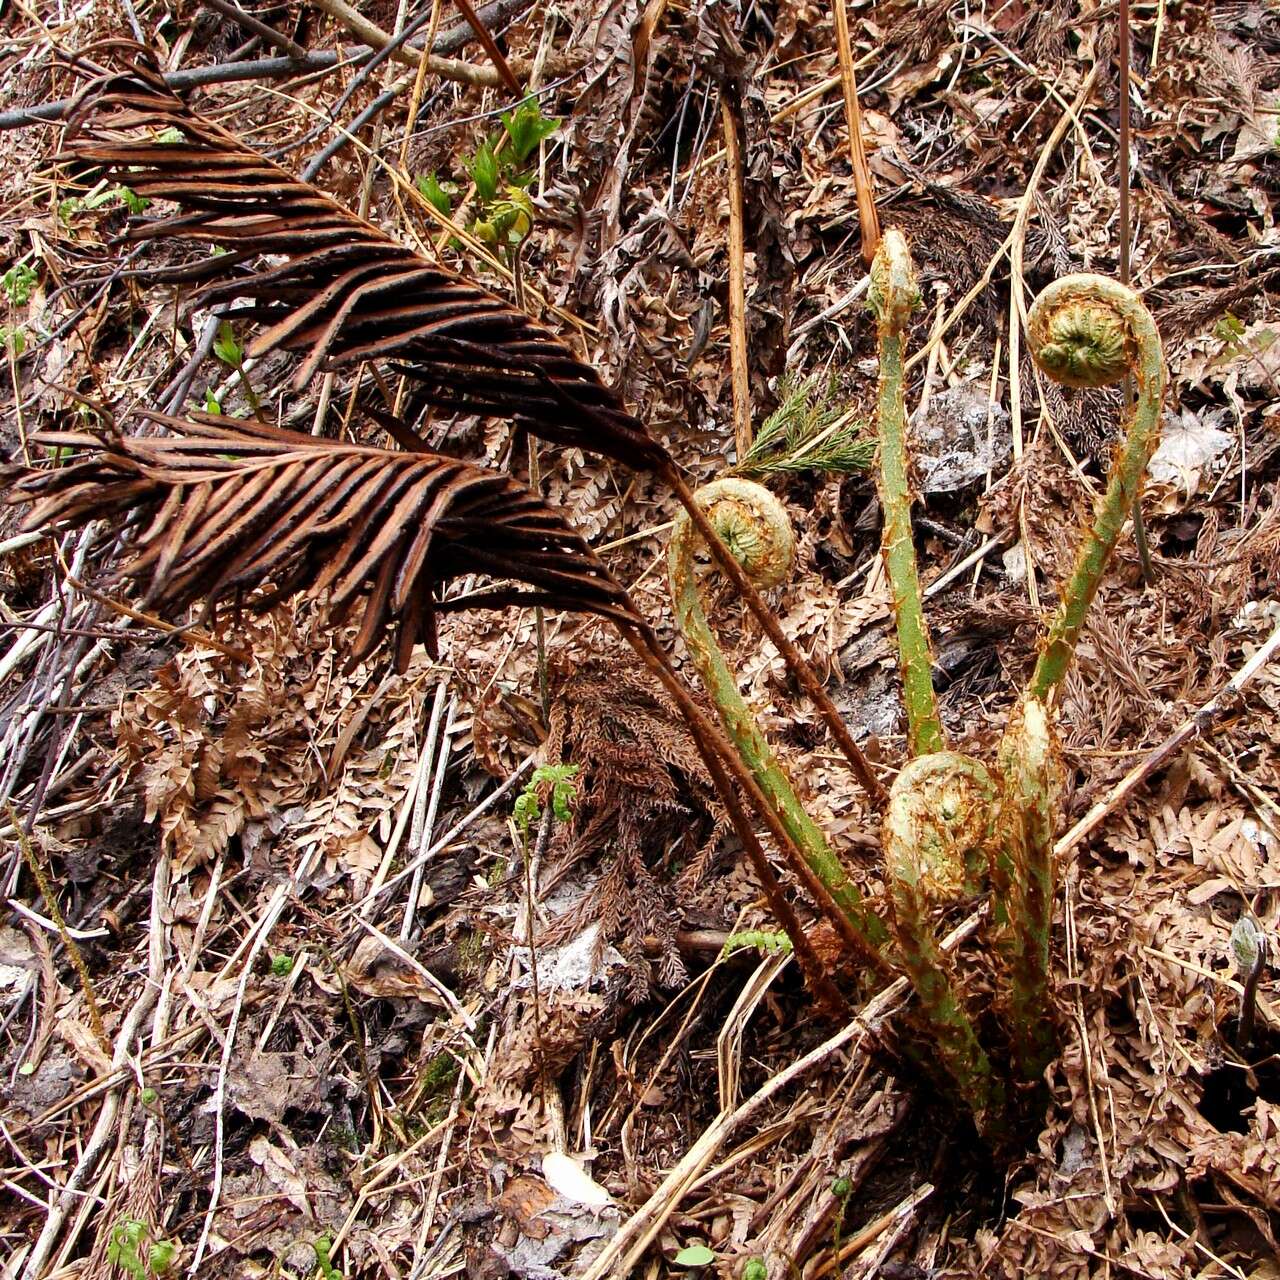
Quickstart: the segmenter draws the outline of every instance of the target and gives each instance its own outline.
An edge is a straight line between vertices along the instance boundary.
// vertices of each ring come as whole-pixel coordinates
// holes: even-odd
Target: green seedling
[[[501,121],[509,140],[514,161],[517,166],[524,166],[542,142],[556,132],[560,125],[559,118],[543,116],[537,100],[531,97],[524,101],[511,112],[502,114]]]
[[[446,217],[450,216],[457,191],[456,184],[441,185],[434,171],[423,177],[419,177],[416,182],[417,190],[439,213]]]
[[[539,793],[544,786],[550,786],[550,801],[554,817],[561,822],[568,822],[571,817],[572,804],[576,798],[576,785],[573,780],[580,770],[577,764],[559,764],[555,765],[542,765],[537,768],[513,807],[513,815],[523,839],[527,843],[532,826],[541,819],[542,811]]]
[[[467,170],[475,187],[478,200],[484,205],[492,203],[497,197],[502,170],[489,142],[485,141],[481,144],[468,164]]]
[[[121,1269],[137,1280],[147,1280],[151,1277],[162,1277],[171,1273],[177,1252],[176,1242],[159,1239],[146,1242],[151,1230],[145,1222],[135,1219],[121,1219],[112,1229],[106,1255],[108,1263]]]
[[[258,416],[261,411],[261,402],[250,382],[244,366],[244,348],[237,338],[233,327],[229,321],[223,320],[219,325],[212,348],[214,356],[233,369],[237,374],[253,412]],[[222,413],[221,404],[215,412]],[[206,401],[210,398],[206,392]]]
[[[332,1240],[327,1236],[322,1236],[315,1241],[312,1246],[315,1254],[318,1274],[322,1280],[344,1280],[342,1272],[331,1263]]]
[[[17,308],[25,306],[29,301],[38,277],[36,269],[28,263],[18,263],[6,271],[0,279],[0,286],[4,291],[11,306]]]
[[[287,954],[278,954],[273,956],[270,965],[271,974],[275,977],[280,978],[288,977],[294,967],[294,958]]]
[[[0,327],[0,344],[8,355],[16,360],[22,356],[26,347],[26,331],[21,325],[5,325]]]
[[[528,191],[536,173],[526,166],[541,142],[559,128],[559,119],[545,117],[532,97],[502,116],[503,132],[482,141],[461,167],[475,188],[476,204],[468,229],[471,234],[515,265],[521,245],[536,223],[536,212]],[[419,193],[443,216],[452,217],[457,191],[456,183],[441,180],[434,171],[416,182]]]

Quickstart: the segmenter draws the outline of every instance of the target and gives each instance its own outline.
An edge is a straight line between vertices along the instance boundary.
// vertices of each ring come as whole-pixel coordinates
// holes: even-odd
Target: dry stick
[[[731,1113],[721,1112],[702,1132],[695,1144],[676,1165],[646,1202],[625,1222],[581,1280],[603,1280],[631,1275],[643,1254],[676,1209],[683,1196],[733,1133],[762,1109],[773,1097],[858,1037],[848,1052],[855,1053],[867,1042],[877,1040],[880,1026],[901,1007],[910,987],[906,978],[898,978],[872,999],[853,1020],[832,1037],[770,1079],[756,1093]],[[950,951],[977,931],[983,913],[975,912],[954,929],[941,943],[943,951]]]
[[[883,810],[887,802],[887,792],[872,770],[810,664],[784,632],[775,614],[767,606],[735,557],[727,549],[673,463],[666,463],[659,471],[660,477],[670,485],[704,540],[717,565],[730,580],[818,710],[834,737],[851,770],[877,809]]]
[[[898,1228],[887,1242],[890,1248],[914,1215],[920,1204],[935,1191],[934,1185],[926,1182],[906,1196],[900,1203],[877,1218],[841,1245],[838,1255],[829,1258],[808,1275],[807,1280],[818,1280],[834,1271],[840,1270],[847,1259],[853,1258],[892,1227]]]
[[[443,78],[478,87],[503,87],[506,82],[499,71],[428,53],[426,57],[428,71]],[[314,0],[315,6],[346,26],[353,33],[377,50],[392,42],[392,37],[342,0]],[[422,55],[416,51],[401,47],[391,55],[395,60],[416,69]]]
[[[870,266],[879,245],[880,229],[864,143],[860,108],[848,26],[846,0],[834,0],[835,28],[846,119],[849,136],[850,158],[858,206],[861,235],[861,252],[865,265]]]
[[[292,39],[246,11],[230,0],[203,0],[206,5],[231,18],[242,27],[258,35],[269,44],[279,48],[291,58],[301,60],[306,57],[306,50]]]
[[[745,277],[744,177],[742,156],[733,109],[726,96],[727,85],[721,96],[721,114],[727,164],[727,178],[729,201],[729,276],[728,302],[729,307],[731,376],[736,451],[739,462],[746,458],[752,442],[752,433],[746,322]]]
[[[1280,646],[1280,625],[1277,626],[1260,649],[1213,698],[1187,719],[1162,743],[1154,749],[1135,766],[1058,841],[1054,850],[1055,857],[1061,857],[1117,809],[1140,784],[1184,746],[1210,729],[1216,719],[1228,709],[1228,704],[1270,661],[1272,656]]]
[[[112,1057],[114,1083],[107,1092],[97,1121],[74,1170],[64,1185],[57,1203],[51,1206],[22,1274],[21,1280],[40,1280],[68,1213],[80,1199],[79,1192],[92,1176],[105,1149],[117,1136],[116,1122],[120,1103],[119,1087],[133,1078],[130,1068],[130,1046],[158,994],[157,988],[147,982],[136,1002],[123,1020]]]
[[[262,949],[285,906],[290,888],[302,882],[311,871],[318,854],[318,848],[300,864],[291,882],[278,885],[252,935],[252,941],[245,956],[230,1019],[223,1043],[213,1101],[215,1120],[214,1153],[214,1174],[200,1234],[188,1274],[198,1275],[219,1204],[224,1174],[225,1099],[231,1056],[245,1001],[246,990],[256,957]],[[226,978],[240,952],[239,948],[217,977]]]
[[[468,0],[454,0],[457,8],[472,29],[506,86],[518,97],[523,97],[524,89],[515,75],[488,28],[481,20]]]
[[[431,839],[447,774],[453,740],[451,736],[457,699],[456,693],[450,701],[439,740],[433,779],[429,794],[424,786],[419,791],[419,805],[426,798],[426,804],[421,814],[415,809],[412,848],[419,851],[423,844]],[[427,863],[420,863],[412,878],[399,938],[403,944],[411,938]]]
[[[1131,135],[1131,47],[1130,0],[1119,0],[1117,60],[1119,75],[1119,100],[1120,114],[1117,181],[1119,188],[1119,279],[1125,286],[1131,283],[1130,245],[1131,239],[1130,139]],[[1135,497],[1132,511],[1135,538],[1144,586],[1151,586],[1155,576],[1141,508],[1141,491]],[[1132,403],[1133,391],[1132,376],[1126,376],[1123,393],[1127,403]]]
[[[76,971],[87,1005],[92,1030],[104,1053],[110,1053],[111,1044],[106,1035],[100,1009],[85,961],[63,917],[55,895],[40,863],[28,833],[20,823],[12,801],[7,799],[5,806],[23,857],[37,885]]]

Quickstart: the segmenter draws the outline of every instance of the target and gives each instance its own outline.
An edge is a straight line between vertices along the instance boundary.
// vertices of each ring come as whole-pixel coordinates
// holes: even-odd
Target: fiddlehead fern
[[[1063,774],[1047,702],[1069,667],[1081,629],[1126,520],[1140,492],[1145,469],[1158,440],[1162,404],[1167,378],[1160,339],[1151,315],[1130,288],[1104,277],[1078,273],[1059,280],[1040,293],[1027,317],[1032,357],[1046,374],[1062,384],[1078,388],[1109,385],[1132,373],[1137,392],[1104,494],[1085,533],[1027,690],[1007,729],[998,757],[1002,782],[1001,849],[995,880],[996,905],[1008,916],[1005,950],[1009,966],[1009,1029],[1017,1069],[1025,1080],[1037,1079],[1054,1052],[1049,1009],[1049,947],[1055,886],[1053,845]]]
[[[983,764],[960,753],[945,751],[922,756],[904,766],[894,784],[882,829],[882,843],[893,912],[893,928],[902,963],[915,989],[938,1055],[981,1130],[992,1132],[1000,1125],[1004,1094],[955,985],[930,923],[930,911],[936,904],[977,893],[983,885],[995,821],[997,790]]]
[[[756,780],[800,856],[795,869],[819,897],[834,902],[833,921],[862,956],[882,968],[881,950],[887,936],[884,925],[864,904],[840,862],[795,795],[792,784],[770,748],[753,715],[738,690],[736,680],[714,638],[699,591],[695,554],[702,540],[686,513],[678,514],[668,548],[668,570],[677,623],[694,664],[729,737]],[[745,479],[725,478],[700,488],[694,496],[718,536],[759,589],[776,586],[790,574],[794,558],[794,539],[784,507],[766,488]]]
[[[997,790],[984,766],[969,757],[947,750],[932,682],[932,654],[923,609],[911,524],[910,470],[904,391],[904,345],[909,319],[919,297],[907,242],[900,231],[888,229],[872,264],[870,304],[877,317],[880,363],[878,400],[879,488],[883,512],[882,553],[891,587],[898,638],[910,760],[894,783],[881,832],[895,939],[941,1062],[982,1129],[993,1133],[1001,1123],[1004,1096],[934,935],[930,909],[938,902],[977,892],[985,878],[994,826]]]
[[[1105,492],[1079,548],[1073,572],[1065,588],[1027,692],[1030,697],[1044,701],[1066,673],[1089,608],[1141,486],[1146,467],[1159,439],[1161,409],[1167,378],[1160,337],[1150,313],[1131,289],[1115,281],[1092,274],[1075,274],[1054,282],[1038,296],[1027,317],[1032,358],[1049,377],[1071,387],[1094,387],[1112,384],[1131,372],[1137,392]]]

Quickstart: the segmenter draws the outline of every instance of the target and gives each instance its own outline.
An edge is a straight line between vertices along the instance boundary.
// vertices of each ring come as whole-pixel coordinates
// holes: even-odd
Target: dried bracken
[[[434,647],[435,615],[451,608],[543,603],[635,622],[624,593],[559,515],[509,476],[439,455],[342,444],[245,421],[206,415],[194,421],[149,415],[176,435],[101,439],[82,433],[50,433],[34,441],[51,448],[90,451],[68,465],[16,474],[9,501],[35,501],[25,527],[126,517],[134,533],[130,557],[117,571],[120,578],[148,584],[143,601],[176,612],[195,602],[250,601],[258,609],[300,592],[324,593],[339,617],[361,598],[366,600],[362,623],[350,649],[353,661],[368,656],[394,627],[397,664],[403,670],[416,643]],[[469,573],[517,580],[530,590],[494,589],[458,601],[441,598],[446,585]]]
[[[555,336],[496,295],[412,251],[192,110],[165,85],[146,54],[138,50],[125,73],[90,84],[70,119],[62,152],[66,159],[97,166],[144,198],[176,203],[183,213],[135,222],[125,234],[131,240],[175,239],[216,245],[228,252],[207,254],[165,276],[199,286],[195,297],[203,306],[247,297],[253,303],[239,311],[264,327],[246,348],[250,357],[278,348],[304,354],[293,383],[300,389],[317,372],[380,357],[396,360],[420,382],[429,400],[445,410],[512,415],[538,433],[647,469],[666,459],[665,452],[598,377]],[[262,263],[262,255],[280,255],[284,262]]]

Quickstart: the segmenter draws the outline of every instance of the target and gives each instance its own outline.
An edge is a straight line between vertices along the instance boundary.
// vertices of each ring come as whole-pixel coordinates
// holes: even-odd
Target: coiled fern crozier
[[[910,457],[904,396],[904,350],[908,325],[919,298],[905,237],[892,228],[885,233],[871,270],[870,303],[877,321],[880,361],[878,398],[879,488],[884,515],[882,553],[893,599],[910,755],[890,790],[881,830],[887,901],[882,916],[857,893],[843,865],[804,809],[744,700],[708,625],[694,566],[699,533],[683,515],[676,522],[669,550],[669,573],[676,618],[695,666],[730,738],[804,863],[811,891],[861,958],[904,973],[912,984],[936,1061],[986,1137],[998,1142],[1008,1135],[1017,1088],[1035,1083],[1054,1055],[1056,1044],[1049,976],[1051,923],[1055,884],[1052,852],[1063,780],[1051,705],[1158,438],[1166,375],[1159,337],[1148,311],[1128,288],[1101,276],[1073,275],[1054,283],[1037,298],[1028,319],[1033,357],[1046,375],[1068,386],[1102,386],[1132,374],[1138,392],[1109,479],[1047,632],[1033,675],[1010,717],[993,769],[948,747],[931,679],[932,656],[911,528]],[[761,485],[726,478],[700,489],[695,498],[722,543],[761,588],[779,584],[790,570],[793,538],[783,508]],[[980,1033],[988,1028],[944,956],[931,921],[938,906],[989,891],[1001,970],[996,1010],[1008,1061],[996,1064]]]

